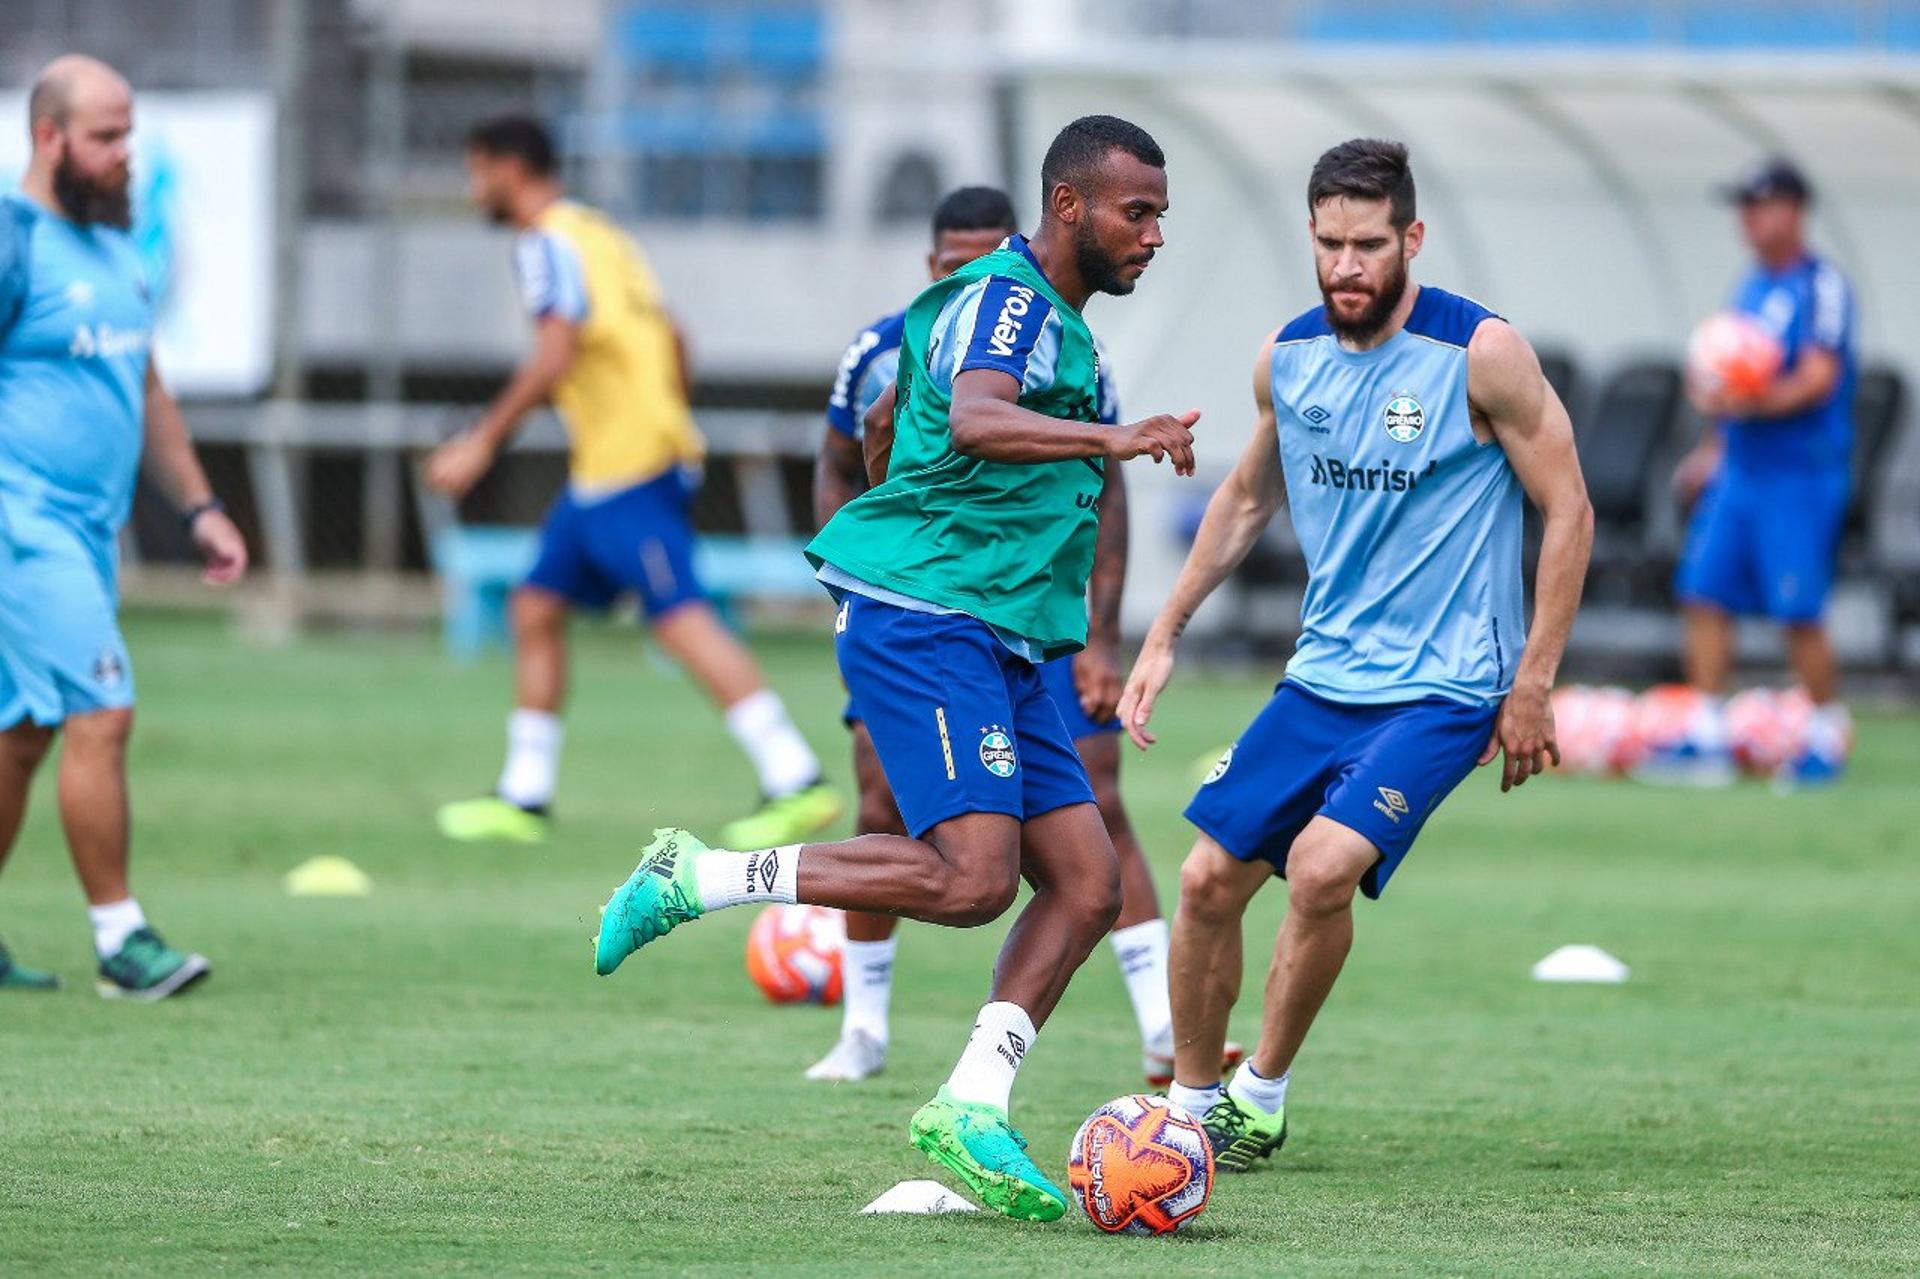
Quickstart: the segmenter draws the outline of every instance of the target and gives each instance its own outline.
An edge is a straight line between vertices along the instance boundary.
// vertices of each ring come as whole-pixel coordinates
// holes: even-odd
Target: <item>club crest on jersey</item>
[[[1424,429],[1424,409],[1409,391],[1398,391],[1389,400],[1384,408],[1383,422],[1386,433],[1393,440],[1399,443],[1408,443],[1418,438]]]
[[[1017,769],[1017,758],[1012,740],[1000,725],[995,725],[983,732],[979,748],[979,757],[982,764],[990,773],[999,778],[1010,778]]]

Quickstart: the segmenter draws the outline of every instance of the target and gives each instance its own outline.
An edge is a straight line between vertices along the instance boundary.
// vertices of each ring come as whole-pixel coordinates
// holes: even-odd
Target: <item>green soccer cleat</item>
[[[59,986],[59,978],[54,974],[24,967],[14,961],[4,945],[0,943],[0,989],[53,990]]]
[[[511,842],[536,845],[545,842],[551,820],[544,811],[523,808],[495,795],[444,804],[436,814],[438,828],[445,837],[464,842]]]
[[[1270,1114],[1240,1104],[1223,1090],[1220,1100],[1206,1110],[1202,1123],[1213,1149],[1216,1167],[1226,1172],[1247,1172],[1255,1159],[1269,1158],[1283,1146],[1287,1135],[1285,1108]]]
[[[673,930],[680,923],[699,918],[705,912],[700,903],[694,867],[695,859],[707,846],[684,829],[658,828],[630,877],[617,889],[601,911],[601,925],[595,940],[595,973],[604,976],[612,973],[629,954]]]
[[[1045,1177],[1025,1152],[1027,1140],[1010,1125],[1007,1114],[994,1106],[959,1101],[942,1085],[935,1097],[916,1112],[909,1124],[909,1143],[960,1178],[988,1206],[1006,1216],[1021,1220],[1055,1221],[1067,1213],[1066,1195]]]
[[[768,848],[800,842],[823,829],[839,818],[845,808],[842,795],[823,783],[816,783],[792,794],[767,800],[756,812],[727,824],[721,831],[720,843],[723,847],[742,850]]]
[[[103,997],[145,1002],[154,1002],[185,991],[210,974],[210,965],[202,955],[178,951],[171,947],[150,927],[142,927],[129,935],[118,952],[100,961],[96,990]]]

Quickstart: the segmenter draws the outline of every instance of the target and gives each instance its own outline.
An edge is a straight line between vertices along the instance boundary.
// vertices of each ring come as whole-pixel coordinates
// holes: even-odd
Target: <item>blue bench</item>
[[[474,658],[490,647],[508,642],[508,602],[512,591],[531,569],[539,547],[537,528],[495,525],[454,525],[433,538],[432,559],[443,584],[443,643],[450,654],[465,661]],[[719,612],[731,622],[736,618],[735,603],[741,599],[819,600],[825,598],[801,552],[805,540],[792,537],[709,536],[698,539],[695,551],[695,569]]]

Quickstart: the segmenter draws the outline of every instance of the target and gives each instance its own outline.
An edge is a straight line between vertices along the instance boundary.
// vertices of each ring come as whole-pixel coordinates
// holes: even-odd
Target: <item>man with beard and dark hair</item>
[[[1173,671],[1175,643],[1200,604],[1229,575],[1286,499],[1308,568],[1300,641],[1274,696],[1209,774],[1185,814],[1201,833],[1183,867],[1171,956],[1177,1078],[1169,1097],[1205,1122],[1221,1168],[1241,1172],[1282,1145],[1290,1067],[1351,946],[1353,893],[1377,898],[1436,806],[1474,769],[1504,752],[1503,793],[1558,760],[1549,695],[1581,592],[1591,538],[1591,514],[1568,420],[1527,342],[1499,317],[1464,297],[1408,283],[1408,266],[1425,239],[1404,145],[1359,139],[1323,154],[1309,184],[1309,222],[1323,304],[1285,325],[1261,347],[1254,370],[1254,434],[1239,464],[1212,498],[1186,564],[1131,673],[1119,712],[1136,745],[1150,745],[1149,718]],[[1288,879],[1288,910],[1276,941],[1258,1046],[1223,1089],[1217,1063],[1242,969],[1242,916],[1253,895],[1276,874]],[[1526,628],[1521,575],[1522,493],[1545,516],[1533,624]]]
[[[154,306],[128,226],[132,92],[122,77],[97,60],[69,55],[42,71],[28,99],[33,158],[18,192],[0,198],[0,565],[0,830],[0,862],[18,834],[32,778],[57,733],[63,733],[58,799],[70,853],[91,910],[101,995],[152,1001],[183,991],[210,971],[205,958],[169,947],[149,925],[128,884],[129,817],[124,757],[132,723],[133,683],[127,651],[117,623],[116,539],[129,511],[143,454],[150,480],[179,509],[211,583],[229,585],[246,570],[247,548],[207,483],[180,415],[150,356]],[[0,987],[51,986],[53,978],[15,966],[0,947]]]
[[[702,686],[756,772],[762,804],[723,829],[723,837],[745,843],[778,843],[811,835],[838,817],[844,803],[822,780],[819,762],[743,642],[719,619],[694,571],[690,505],[705,447],[690,413],[684,345],[647,260],[632,239],[603,215],[564,196],[548,131],[537,119],[508,115],[481,122],[467,136],[469,198],[492,222],[516,228],[515,267],[535,331],[533,351],[476,424],[435,450],[423,473],[432,488],[461,498],[484,476],[531,410],[550,400],[569,431],[569,479],[543,524],[537,561],[510,601],[517,684],[504,763],[492,794],[442,805],[437,825],[449,839],[538,843],[546,838],[558,774],[567,679],[567,623],[574,610],[603,611],[621,595],[635,595],[654,638]]]
[[[751,902],[802,902],[961,927],[982,926],[1009,910],[1023,876],[1035,889],[1001,949],[990,994],[948,1083],[909,1122],[910,1143],[963,1179],[992,1209],[1017,1218],[1055,1220],[1066,1212],[1065,1196],[1028,1157],[1007,1113],[1015,1073],[1074,973],[1112,927],[1122,904],[1119,864],[1080,757],[1037,668],[1086,645],[1089,590],[1107,466],[1146,454],[1191,475],[1193,411],[1113,426],[1100,423],[1098,353],[1081,311],[1094,292],[1128,293],[1158,246],[1168,187],[1159,149],[1138,129],[1104,116],[1070,124],[1053,150],[1073,163],[1049,168],[1040,225],[927,287],[906,311],[890,426],[870,412],[865,429],[891,436],[880,482],[842,506],[806,550],[821,580],[841,605],[835,632],[840,667],[893,790],[906,835],[872,833],[843,842],[740,851],[708,848],[682,829],[662,829],[603,911],[595,968],[608,974],[636,949],[705,913]]]

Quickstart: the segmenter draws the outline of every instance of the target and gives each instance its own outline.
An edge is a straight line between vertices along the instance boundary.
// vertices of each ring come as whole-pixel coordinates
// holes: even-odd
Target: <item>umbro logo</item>
[[[1302,411],[1301,416],[1310,423],[1316,425],[1322,424],[1332,416],[1331,412],[1318,405],[1312,405]]]
[[[1372,805],[1397,825],[1402,817],[1410,813],[1410,806],[1403,793],[1396,789],[1383,786],[1378,788],[1378,797]]]
[[[997,1046],[996,1051],[1012,1066],[1017,1068],[1023,1059],[1028,1046],[1024,1037],[1013,1031],[1007,1031],[1005,1043]]]

